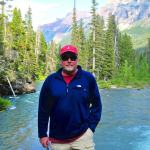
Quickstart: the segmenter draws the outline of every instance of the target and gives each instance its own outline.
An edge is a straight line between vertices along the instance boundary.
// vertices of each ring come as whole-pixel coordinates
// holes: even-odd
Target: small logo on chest
[[[76,85],[76,87],[81,88],[83,86],[79,85]]]

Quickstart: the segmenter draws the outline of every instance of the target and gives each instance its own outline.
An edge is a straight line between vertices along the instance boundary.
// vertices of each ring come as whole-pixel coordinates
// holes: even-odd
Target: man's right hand
[[[41,143],[43,147],[47,148],[49,144],[49,138],[47,137],[43,137],[41,138],[40,139],[40,143]]]

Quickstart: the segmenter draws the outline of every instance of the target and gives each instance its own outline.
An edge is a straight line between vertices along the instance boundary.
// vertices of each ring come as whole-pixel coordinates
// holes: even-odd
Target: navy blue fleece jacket
[[[49,128],[49,137],[55,138],[61,140],[69,139],[77,136],[85,132],[89,128],[94,132],[97,125],[100,120],[102,108],[100,95],[96,81],[92,74],[88,72],[83,70],[79,65],[78,67],[78,71],[76,75],[71,82],[67,85],[63,78],[61,73],[62,69],[55,73],[48,76],[43,85],[41,91],[39,100],[38,119],[38,130],[39,138],[45,137],[47,136],[48,126],[49,119],[50,119]]]

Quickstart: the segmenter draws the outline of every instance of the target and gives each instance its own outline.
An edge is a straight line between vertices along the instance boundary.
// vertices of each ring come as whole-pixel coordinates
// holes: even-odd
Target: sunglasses
[[[67,61],[70,57],[71,61],[75,61],[77,59],[77,55],[71,54],[63,54],[65,55],[61,55],[61,60],[63,61]]]

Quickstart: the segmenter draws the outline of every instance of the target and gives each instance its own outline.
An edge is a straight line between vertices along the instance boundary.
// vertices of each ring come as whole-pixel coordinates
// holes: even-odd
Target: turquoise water
[[[132,89],[114,89],[110,90],[101,90],[102,101],[103,105],[103,109],[102,118],[100,123],[97,128],[95,133],[94,138],[96,145],[96,150],[150,150],[150,94],[150,89],[144,89],[140,90]],[[43,150],[42,146],[39,143],[37,135],[37,117],[38,101],[39,91],[41,87],[42,81],[37,84],[37,92],[30,94],[22,95],[13,100],[14,107],[10,110],[0,113],[0,150]]]

